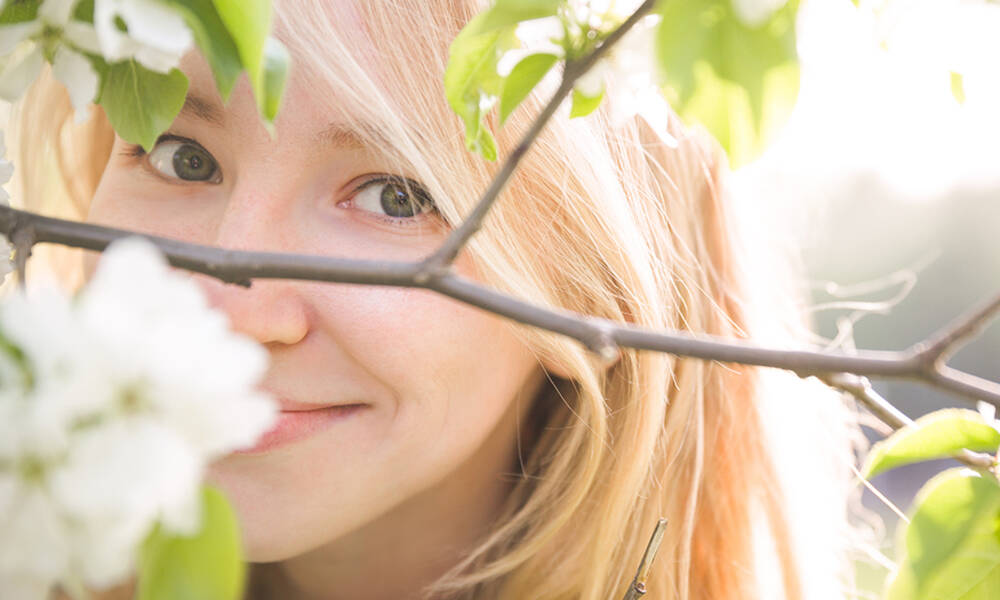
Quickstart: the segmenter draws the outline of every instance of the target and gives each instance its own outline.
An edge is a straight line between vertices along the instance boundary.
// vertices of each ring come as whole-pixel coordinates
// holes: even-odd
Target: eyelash
[[[404,188],[409,195],[418,197],[413,200],[420,207],[426,207],[426,210],[418,210],[414,215],[407,217],[397,217],[368,210],[361,209],[376,219],[394,226],[405,227],[418,227],[423,225],[427,218],[440,214],[434,200],[421,184],[411,179],[395,175],[378,175],[369,178],[356,187],[347,201],[353,206],[357,196],[368,188],[382,184],[392,184]]]
[[[370,214],[372,218],[397,227],[407,227],[422,226],[424,221],[428,218],[440,214],[434,200],[421,184],[411,179],[395,175],[379,175],[368,178],[356,187],[347,201],[353,206],[355,197],[369,187],[381,184],[394,184],[406,189],[416,196],[424,198],[416,201],[422,206],[430,206],[427,210],[420,211],[409,217],[397,217],[363,209],[358,209]],[[190,138],[168,134],[164,134],[159,137],[154,144],[153,148],[166,141],[174,141],[194,145],[209,153],[197,141]],[[146,158],[149,154],[141,145],[126,143],[121,155],[136,159]],[[187,183],[203,183],[205,182],[191,181]]]

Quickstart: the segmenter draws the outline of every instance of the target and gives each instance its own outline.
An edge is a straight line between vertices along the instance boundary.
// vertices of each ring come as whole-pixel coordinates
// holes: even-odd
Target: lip
[[[335,425],[351,417],[368,406],[364,404],[351,404],[311,408],[317,405],[301,403],[280,399],[278,403],[281,409],[273,426],[259,438],[254,446],[234,451],[235,454],[261,454],[310,437]]]

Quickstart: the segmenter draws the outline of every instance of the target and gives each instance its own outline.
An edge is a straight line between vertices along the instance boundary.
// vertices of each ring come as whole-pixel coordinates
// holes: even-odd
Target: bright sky
[[[846,172],[875,172],[903,197],[917,201],[937,196],[958,184],[1000,186],[1000,3],[983,0],[862,0],[860,10],[849,0],[803,0],[799,33],[803,77],[799,103],[788,125],[763,158],[743,169],[738,181],[778,175],[822,181],[842,177]],[[951,95],[951,71],[961,73],[966,99],[962,105]]]

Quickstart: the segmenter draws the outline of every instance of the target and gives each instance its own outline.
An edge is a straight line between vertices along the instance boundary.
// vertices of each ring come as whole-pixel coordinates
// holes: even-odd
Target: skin
[[[419,588],[443,573],[488,531],[518,471],[517,438],[531,403],[545,379],[543,366],[500,318],[424,290],[272,280],[255,281],[249,290],[192,274],[213,305],[228,314],[233,328],[265,346],[272,360],[262,387],[299,403],[364,403],[363,410],[310,437],[258,454],[228,456],[211,467],[210,481],[228,492],[241,521],[248,560],[255,562],[253,597],[347,599],[417,598]],[[355,191],[361,182],[388,169],[376,153],[363,148],[339,147],[315,139],[324,125],[339,118],[312,101],[310,82],[291,76],[273,140],[260,123],[248,82],[242,78],[224,109],[203,58],[191,53],[181,64],[191,83],[190,93],[216,104],[223,121],[215,126],[184,110],[167,133],[197,140],[220,166],[220,182],[184,181],[157,171],[151,158],[170,158],[174,149],[159,147],[146,156],[131,156],[129,145],[118,138],[88,213],[88,221],[199,243],[231,248],[396,260],[424,257],[443,241],[448,229],[433,213],[416,227],[390,226]],[[477,278],[471,261],[463,254],[455,265],[460,274]]]

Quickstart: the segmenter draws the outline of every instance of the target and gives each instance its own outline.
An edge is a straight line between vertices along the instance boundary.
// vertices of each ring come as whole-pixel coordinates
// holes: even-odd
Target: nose
[[[196,279],[206,295],[210,304],[228,314],[231,328],[254,339],[264,345],[292,345],[303,339],[309,331],[307,300],[301,283],[287,280],[265,279],[254,280],[250,288],[225,283],[207,276],[195,275]],[[266,199],[267,191],[259,188],[255,191],[247,192],[246,187],[233,190],[222,216],[218,218],[213,244],[227,249],[278,252],[303,252],[287,241],[290,227],[288,212],[281,210],[282,203],[274,196]]]

